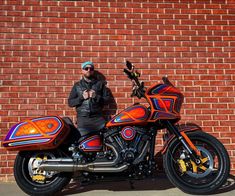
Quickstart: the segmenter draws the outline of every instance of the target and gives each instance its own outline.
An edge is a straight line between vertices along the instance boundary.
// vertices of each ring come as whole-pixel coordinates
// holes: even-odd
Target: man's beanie
[[[89,61],[82,63],[81,67],[82,67],[83,70],[87,65],[92,65],[90,66],[94,68],[94,66],[93,62]]]

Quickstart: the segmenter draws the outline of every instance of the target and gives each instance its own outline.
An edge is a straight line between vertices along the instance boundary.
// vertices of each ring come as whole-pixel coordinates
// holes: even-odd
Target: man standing
[[[83,136],[91,132],[98,131],[105,126],[105,120],[102,114],[103,105],[108,102],[110,98],[110,94],[105,85],[104,82],[97,80],[94,74],[94,64],[89,61],[82,63],[82,75],[83,75],[82,79],[73,85],[68,101],[68,105],[71,107],[76,107],[77,115],[78,129],[82,136]]]

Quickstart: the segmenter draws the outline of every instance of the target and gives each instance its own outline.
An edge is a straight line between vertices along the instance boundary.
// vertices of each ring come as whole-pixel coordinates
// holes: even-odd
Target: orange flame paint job
[[[148,110],[145,106],[141,105],[134,105],[126,109],[117,115],[112,118],[106,125],[108,127],[116,126],[120,125],[133,124],[142,124],[148,122],[146,121],[147,119],[149,114]]]
[[[112,118],[107,124],[106,126],[109,127],[123,125],[142,125],[146,124],[150,122],[155,122],[162,119],[176,119],[180,120],[180,110],[183,100],[183,96],[181,92],[175,87],[163,84],[158,84],[151,87],[147,89],[145,93],[145,97],[146,97],[151,109],[149,111],[145,106],[138,104],[140,105],[134,105],[124,110],[120,113]]]

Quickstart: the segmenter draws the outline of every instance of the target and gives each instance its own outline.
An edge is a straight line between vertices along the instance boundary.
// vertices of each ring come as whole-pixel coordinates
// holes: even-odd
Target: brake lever
[[[132,92],[131,97],[134,97],[136,93],[136,85],[134,80],[132,80],[132,86],[133,84],[132,88]]]

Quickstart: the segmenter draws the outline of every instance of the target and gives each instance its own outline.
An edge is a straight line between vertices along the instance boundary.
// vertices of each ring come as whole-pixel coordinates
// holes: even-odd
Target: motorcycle
[[[3,143],[4,147],[8,150],[15,150],[19,151],[16,157],[14,165],[14,173],[15,179],[19,187],[26,193],[32,195],[51,195],[62,190],[70,181],[75,172],[79,173],[81,178],[91,178],[95,175],[115,173],[126,175],[131,178],[146,177],[150,176],[156,171],[155,148],[156,136],[159,130],[166,129],[163,137],[164,145],[161,151],[163,158],[163,164],[165,172],[171,183],[186,193],[195,194],[207,194],[212,192],[219,188],[226,180],[230,171],[230,160],[227,151],[221,142],[213,136],[202,131],[200,127],[196,126],[183,125],[177,124],[180,120],[180,110],[183,102],[184,96],[169,80],[166,76],[162,78],[163,83],[155,84],[147,89],[142,82],[139,81],[140,74],[128,60],[124,72],[133,83],[132,97],[145,98],[149,104],[149,107],[138,103],[127,108],[112,118],[105,126],[102,130],[81,136],[69,117],[48,116],[30,119],[16,124],[9,131]]]

